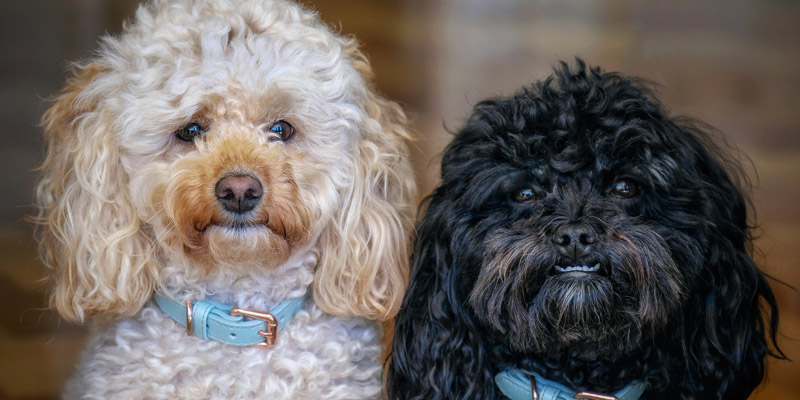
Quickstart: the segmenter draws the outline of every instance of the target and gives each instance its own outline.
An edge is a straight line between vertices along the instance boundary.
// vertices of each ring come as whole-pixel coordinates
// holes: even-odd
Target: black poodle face
[[[409,288],[397,318],[388,383],[389,397],[404,399],[501,398],[494,386],[494,375],[508,367],[529,370],[572,387],[610,393],[637,379],[649,384],[645,398],[744,398],[762,381],[766,354],[782,356],[775,343],[778,316],[776,302],[766,279],[749,256],[751,237],[745,197],[739,188],[740,167],[696,122],[668,116],[643,82],[588,67],[579,61],[576,69],[563,64],[551,77],[509,97],[481,102],[443,155],[441,184],[428,199],[427,209],[418,229]]]
[[[463,271],[463,278],[472,283],[467,299],[476,317],[486,326],[507,337],[512,348],[521,352],[568,352],[576,356],[591,358],[630,351],[642,338],[665,326],[680,308],[703,261],[709,203],[703,191],[714,183],[702,181],[693,152],[694,139],[663,115],[658,104],[636,82],[607,74],[563,71],[555,78],[508,99],[482,102],[466,128],[455,139],[443,161],[443,183],[437,193],[456,216],[451,231],[460,233],[452,244],[464,258],[460,265],[476,267]]]
[[[597,71],[561,72],[556,78],[522,92],[512,98],[481,103],[466,127],[455,139],[443,161],[443,183],[438,193],[457,217],[451,230],[464,233],[451,245],[466,251],[462,265],[478,266],[464,272],[463,278],[474,283],[469,289],[469,305],[477,318],[486,326],[507,337],[512,348],[521,352],[568,352],[575,356],[591,358],[628,352],[653,331],[664,327],[680,308],[703,261],[709,202],[703,190],[715,184],[703,181],[693,149],[697,141],[662,114],[660,107],[637,82]]]

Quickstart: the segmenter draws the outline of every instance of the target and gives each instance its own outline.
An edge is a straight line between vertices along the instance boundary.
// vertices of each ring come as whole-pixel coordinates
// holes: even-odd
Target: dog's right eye
[[[269,132],[275,134],[275,135],[268,140],[272,141],[288,141],[294,136],[295,132],[295,128],[288,122],[284,120],[279,120],[270,127]]]
[[[192,142],[203,133],[204,130],[200,124],[193,122],[180,129],[175,132],[175,136],[180,140],[188,142]]]
[[[614,185],[611,192],[613,195],[625,199],[634,197],[638,192],[638,186],[634,182],[627,180],[618,180]]]
[[[534,194],[533,189],[529,188],[524,188],[515,192],[512,197],[515,202],[522,203],[532,200],[534,198]]]

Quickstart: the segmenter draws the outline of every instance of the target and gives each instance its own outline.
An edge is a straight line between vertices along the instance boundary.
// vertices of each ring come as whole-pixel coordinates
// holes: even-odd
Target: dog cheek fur
[[[608,244],[606,265],[613,266],[607,279],[547,279],[556,259],[544,241],[549,241],[543,227],[527,227],[527,221],[515,224],[516,229],[496,229],[486,234],[484,244],[464,243],[461,248],[485,249],[479,274],[469,296],[469,303],[478,319],[510,340],[510,346],[518,351],[553,352],[567,351],[582,358],[607,357],[630,351],[639,344],[639,337],[651,335],[675,316],[686,297],[683,270],[690,271],[697,266],[680,264],[671,256],[675,252],[653,227],[620,223],[609,236],[613,238]],[[673,241],[681,241],[689,255],[685,260],[698,260],[699,249],[684,235],[673,235]]]

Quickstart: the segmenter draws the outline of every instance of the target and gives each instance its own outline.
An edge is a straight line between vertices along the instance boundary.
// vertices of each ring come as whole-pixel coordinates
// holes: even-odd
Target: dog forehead
[[[646,118],[637,117],[619,121],[616,127],[591,126],[592,120],[587,118],[572,130],[559,129],[553,124],[540,121],[552,121],[554,117],[519,121],[519,113],[508,104],[496,105],[490,110],[480,110],[483,115],[479,118],[473,117],[467,127],[460,131],[443,158],[442,181],[453,190],[471,194],[481,198],[488,198],[497,192],[510,193],[525,187],[537,188],[546,192],[560,188],[579,188],[582,193],[603,193],[620,180],[631,180],[651,191],[667,193],[679,188],[693,186],[700,175],[694,170],[697,156],[688,144],[691,133],[684,132],[671,122],[658,115]],[[589,116],[596,119],[603,116]]]
[[[483,101],[477,105],[466,126],[457,134],[444,159],[446,163],[471,165],[483,162],[503,163],[525,169],[536,169],[546,168],[558,173],[567,174],[579,171],[607,169],[626,164],[670,163],[669,156],[686,147],[687,137],[665,114],[660,105],[643,84],[616,74],[602,73],[590,74],[573,71],[558,71],[552,78],[523,89],[513,96]]]
[[[556,138],[552,131],[536,131],[517,134],[502,132],[483,142],[470,139],[455,145],[443,160],[442,176],[444,180],[463,179],[466,172],[471,180],[482,185],[499,183],[512,186],[523,184],[544,184],[548,186],[556,184],[587,179],[599,185],[610,184],[609,180],[627,177],[642,181],[650,181],[654,185],[676,185],[675,177],[681,169],[689,168],[690,157],[683,153],[674,156],[682,150],[678,146],[668,147],[662,142],[655,142],[645,137],[652,133],[645,131],[634,133],[629,129],[623,134],[612,132],[587,132]]]
[[[119,72],[118,78],[128,91],[151,94],[160,90],[179,93],[199,84],[207,91],[215,89],[234,79],[254,91],[281,81],[297,90],[307,88],[319,98],[331,99],[357,95],[362,91],[362,79],[352,66],[349,54],[343,48],[348,39],[339,39],[315,14],[291,2],[285,1],[184,0],[175,2],[155,1],[141,6],[132,22],[126,25],[120,37],[106,37],[100,55],[111,71]]]
[[[311,12],[287,1],[178,0],[149,2],[139,8],[135,17],[118,37],[106,37],[96,59],[104,73],[88,85],[85,94],[101,92],[105,108],[132,134],[167,132],[184,125],[193,118],[211,112],[215,115],[237,113],[240,119],[253,123],[268,123],[287,116],[308,130],[330,125],[339,120],[336,132],[354,127],[362,117],[368,87],[364,79],[355,69],[350,49],[355,47],[351,40],[339,38]]]

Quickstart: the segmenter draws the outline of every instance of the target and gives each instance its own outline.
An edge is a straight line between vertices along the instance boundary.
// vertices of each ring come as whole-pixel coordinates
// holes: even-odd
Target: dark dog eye
[[[191,142],[201,135],[204,131],[200,124],[193,122],[180,129],[175,132],[175,136],[182,141]]]
[[[611,193],[616,196],[622,198],[630,198],[634,196],[638,193],[638,189],[637,185],[633,182],[626,180],[620,180],[615,183]]]
[[[532,189],[530,188],[523,188],[514,193],[513,196],[514,201],[521,203],[529,201],[533,199],[534,197],[534,193]]]
[[[275,134],[276,136],[269,139],[271,141],[286,141],[290,139],[294,136],[295,132],[295,128],[291,124],[283,120],[281,120],[276,122],[269,128],[269,132]]]

